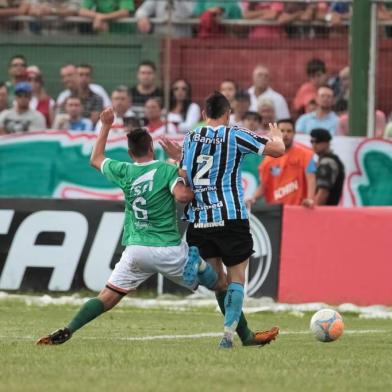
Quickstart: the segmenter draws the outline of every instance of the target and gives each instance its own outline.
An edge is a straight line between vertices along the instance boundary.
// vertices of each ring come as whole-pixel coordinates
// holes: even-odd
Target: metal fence
[[[160,0],[155,2],[155,11],[148,18],[152,29],[147,33],[142,33],[140,10],[148,2],[136,2],[140,7],[128,17],[110,22],[107,32],[97,31],[93,19],[80,16],[76,10],[71,16],[46,15],[36,16],[32,10],[42,3],[34,3],[24,15],[16,15],[1,19],[0,38],[0,80],[8,80],[9,60],[14,54],[23,54],[27,59],[29,65],[37,65],[41,70],[47,91],[55,100],[64,87],[59,74],[60,67],[66,63],[88,63],[94,67],[94,82],[103,86],[109,94],[118,85],[132,86],[137,84],[137,66],[144,59],[152,60],[157,66],[156,82],[163,88],[164,107],[169,110],[170,90],[176,80],[185,79],[191,87],[193,101],[200,104],[210,91],[223,89],[232,100],[232,89],[248,90],[253,84],[259,70],[259,77],[267,77],[269,86],[284,97],[292,117],[297,117],[300,113],[314,108],[313,96],[309,96],[302,107],[296,105],[295,97],[298,90],[309,78],[307,67],[312,59],[318,59],[325,63],[326,71],[323,82],[328,83],[333,87],[336,98],[335,110],[342,113],[348,110],[343,101],[349,99],[348,89],[350,52],[349,33],[352,1],[330,2],[313,1],[297,2],[288,0],[281,2],[253,1],[214,1],[218,7],[207,7],[214,2],[194,1],[194,10],[182,17],[179,12],[181,2]],[[373,91],[374,106],[388,119],[392,110],[392,78],[390,70],[392,51],[392,2],[374,2],[377,12],[376,37],[372,55],[375,79]],[[252,109],[263,113],[259,103],[252,102]],[[283,110],[275,107],[275,112]],[[351,69],[357,64],[351,64]]]

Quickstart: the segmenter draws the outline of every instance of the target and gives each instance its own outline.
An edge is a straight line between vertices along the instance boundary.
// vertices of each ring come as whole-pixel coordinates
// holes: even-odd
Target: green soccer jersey
[[[105,177],[123,190],[125,198],[125,211],[124,230],[122,240],[122,245],[167,246],[180,245],[181,237],[178,228],[175,201],[171,191],[180,179],[176,166],[160,161],[152,161],[145,163],[133,163],[121,162],[106,158],[102,163],[101,170]]]

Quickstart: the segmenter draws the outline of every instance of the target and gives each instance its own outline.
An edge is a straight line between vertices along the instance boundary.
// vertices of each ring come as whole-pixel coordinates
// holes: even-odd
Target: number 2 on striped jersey
[[[203,186],[210,185],[210,180],[208,177],[208,173],[212,166],[213,162],[213,156],[207,155],[199,155],[196,162],[199,164],[205,163],[196,173],[193,179],[194,186],[195,185],[201,185]]]

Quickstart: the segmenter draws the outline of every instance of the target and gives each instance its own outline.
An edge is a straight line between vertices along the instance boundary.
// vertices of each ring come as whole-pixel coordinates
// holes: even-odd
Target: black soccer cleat
[[[71,331],[67,328],[65,326],[65,328],[57,330],[48,335],[42,337],[37,340],[36,343],[38,345],[57,345],[62,344],[69,340],[70,339],[72,335]]]

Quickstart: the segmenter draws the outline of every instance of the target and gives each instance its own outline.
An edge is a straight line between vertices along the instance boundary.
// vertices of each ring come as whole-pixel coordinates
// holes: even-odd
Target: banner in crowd
[[[95,291],[102,290],[115,264],[120,258],[123,247],[120,243],[124,220],[123,203],[119,201],[42,199],[0,199],[0,290],[17,290],[58,291],[78,290],[85,288]],[[277,294],[280,252],[282,206],[266,206],[255,211],[250,220],[255,252],[250,261],[247,289],[248,295],[257,297],[264,296],[276,298]],[[158,292],[179,292],[181,288],[168,281],[153,277],[141,287],[158,289]],[[180,229],[183,234],[186,229],[186,222],[180,222]]]
[[[294,206],[286,206],[284,210],[278,298],[279,302],[292,303],[321,302],[333,304],[352,303],[359,305],[392,305],[392,287],[391,283],[392,269],[391,243],[392,223],[392,207],[370,207],[362,208],[320,207],[310,210]]]
[[[121,191],[108,181],[98,172],[89,166],[89,157],[97,135],[84,132],[44,131],[25,134],[9,135],[0,137],[0,197],[48,197],[69,199],[76,198],[88,198],[118,200],[123,198]],[[345,164],[346,176],[342,204],[346,206],[392,205],[392,141],[351,137],[335,137],[332,142],[332,148]],[[242,163],[242,177],[246,198],[252,196],[259,184],[258,167],[262,158],[255,155],[247,155]],[[125,137],[111,137],[108,142],[106,150],[108,157],[125,161],[129,159]],[[157,159],[168,158],[156,140],[154,146]],[[299,135],[295,138],[298,142],[309,146],[309,135]],[[182,135],[176,139],[181,143]]]
[[[85,132],[44,131],[13,135],[0,136],[0,197],[50,197],[67,199],[78,198],[86,198],[118,200],[123,198],[122,191],[110,182],[89,165],[89,158],[96,138],[95,134]],[[247,155],[242,163],[243,181],[247,197],[254,193],[259,183],[257,170],[262,158],[256,155]],[[106,147],[106,153],[108,157],[123,161],[129,161],[127,146],[127,141],[125,136],[110,137]],[[154,146],[157,159],[165,160],[167,157],[157,140],[154,140]],[[176,137],[178,142],[182,144],[183,136]]]
[[[333,138],[331,143],[332,149],[341,159],[345,167],[346,178],[344,186],[343,198],[341,204],[346,207],[351,206],[392,206],[392,141],[380,139],[373,139],[358,137],[346,137],[340,136]],[[310,147],[310,136],[298,134],[296,140]]]

